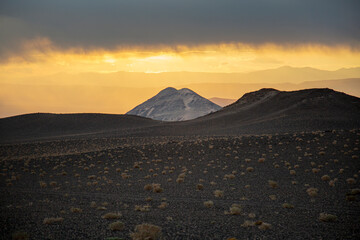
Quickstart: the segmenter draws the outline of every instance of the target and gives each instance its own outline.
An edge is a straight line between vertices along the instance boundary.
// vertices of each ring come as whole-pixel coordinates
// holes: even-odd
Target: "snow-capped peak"
[[[128,114],[136,115],[164,121],[180,121],[193,119],[221,109],[221,107],[202,97],[193,91],[187,88],[185,88],[178,90],[169,86],[168,88],[162,90],[156,95],[150,99],[143,103],[139,105],[127,113]]]

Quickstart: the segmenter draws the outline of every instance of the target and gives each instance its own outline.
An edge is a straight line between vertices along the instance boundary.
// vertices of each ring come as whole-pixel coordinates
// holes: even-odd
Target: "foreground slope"
[[[169,87],[161,91],[156,95],[128,112],[127,114],[140,116],[158,120],[167,121],[180,121],[193,119],[221,109],[221,107],[210,101],[202,97],[196,93],[189,89],[185,88],[178,90],[174,88]]]
[[[127,134],[128,131],[135,132],[140,129],[146,127],[158,125],[161,122],[141,117],[124,115],[102,114],[59,114],[39,113],[35,113],[0,119],[0,140],[10,140],[31,139],[55,137],[62,137],[78,135],[97,134],[115,131],[119,131],[123,134]]]

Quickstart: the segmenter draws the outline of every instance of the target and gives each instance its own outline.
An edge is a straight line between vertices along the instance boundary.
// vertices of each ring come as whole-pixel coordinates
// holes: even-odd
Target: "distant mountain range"
[[[0,117],[12,116],[28,112],[92,112],[115,113],[126,113],[133,107],[138,105],[168,86],[173,86],[178,89],[189,88],[205,98],[217,97],[222,98],[237,99],[247,92],[251,92],[263,88],[273,88],[284,91],[291,91],[310,88],[329,88],[352,95],[360,97],[360,67],[328,71],[311,68],[297,68],[285,66],[273,69],[243,73],[207,73],[185,72],[142,73],[136,72],[90,73],[61,73],[37,77],[18,78],[14,75],[12,79],[1,79],[0,98]]]
[[[223,135],[260,134],[274,134],[278,133],[342,129],[348,130],[360,127],[360,98],[355,97],[329,89],[310,89],[295,91],[279,91],[275,89],[268,88],[252,92],[246,94],[234,103],[218,111],[189,121],[163,122],[141,117],[129,115],[89,114],[30,114],[0,119],[0,142],[19,141],[52,138],[67,138],[71,137],[78,138],[110,136],[116,137],[131,136],[158,136]]]
[[[235,99],[230,99],[224,98],[212,97],[214,98],[209,98],[210,101],[222,107],[228,106],[229,105],[235,102],[237,100]]]
[[[214,103],[202,97],[193,91],[187,88],[185,88],[178,90],[174,88],[169,87],[161,91],[156,95],[128,112],[125,114],[131,115],[135,115],[163,121],[181,121],[194,119],[198,117],[203,116],[212,112],[215,112],[221,109],[221,107]]]

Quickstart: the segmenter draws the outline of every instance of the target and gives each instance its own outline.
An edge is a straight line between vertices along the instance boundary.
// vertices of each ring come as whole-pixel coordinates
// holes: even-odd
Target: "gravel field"
[[[135,226],[144,223],[153,224],[160,227],[164,239],[360,239],[360,186],[358,176],[360,172],[359,152],[360,129],[249,136],[211,137],[105,138],[72,139],[0,145],[0,209],[1,239],[98,239],[131,239],[130,233],[135,231]],[[109,225],[117,220],[123,223],[118,231],[111,230]],[[106,213],[114,213],[110,219],[105,218]]]

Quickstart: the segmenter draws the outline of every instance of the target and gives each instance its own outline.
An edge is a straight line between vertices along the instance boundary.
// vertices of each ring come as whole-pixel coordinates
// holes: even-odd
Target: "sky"
[[[360,67],[360,1],[356,0],[205,0],[101,0],[63,0],[59,1],[39,0],[1,0],[0,5],[0,89],[0,117],[32,112],[93,112],[124,113],[158,92],[161,88],[169,86],[187,86],[193,84],[218,83],[218,93],[203,91],[204,97],[240,98],[242,93],[237,96],[222,91],[221,84],[230,83],[254,84],[260,82],[271,84],[287,81],[294,84],[302,81],[335,79],[343,77],[360,77],[357,73],[341,75],[335,70]],[[302,71],[293,71],[288,79],[275,74],[270,77],[248,78],[247,73],[277,69],[285,75],[284,65],[299,69],[312,68],[330,72],[334,75],[304,75]]]

